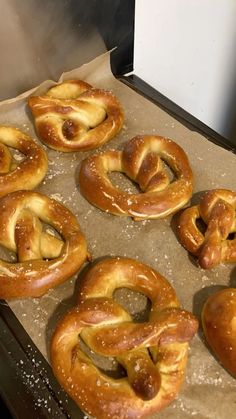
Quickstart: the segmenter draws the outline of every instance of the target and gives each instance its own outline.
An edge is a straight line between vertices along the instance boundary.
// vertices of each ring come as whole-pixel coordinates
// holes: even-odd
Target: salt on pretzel
[[[207,192],[203,194],[198,205],[185,209],[179,218],[177,228],[177,233],[181,243],[187,250],[198,258],[199,263],[202,268],[207,269],[214,267],[222,262],[236,262],[236,192],[224,189],[215,189]],[[197,224],[197,220],[202,220],[206,226],[206,230],[203,234]],[[232,234],[232,240],[228,237]]]
[[[17,263],[12,263],[0,260],[0,298],[7,299],[26,297],[38,297],[43,295],[50,289],[70,278],[79,269],[86,259],[87,255],[87,247],[85,239],[81,231],[75,216],[66,207],[54,200],[44,195],[35,192],[27,191],[18,191],[7,195],[0,199],[0,217],[1,221],[0,238],[0,244],[9,250],[16,253],[18,257]],[[58,232],[62,239],[55,237],[49,232],[43,231],[41,221],[51,226]]]
[[[34,117],[36,131],[43,142],[48,146],[56,150],[66,152],[81,151],[96,148],[113,138],[121,130],[124,120],[124,116],[122,108],[118,100],[111,92],[94,88],[89,84],[79,80],[68,80],[48,90],[46,94],[42,96],[34,96],[30,97],[28,103]]]
[[[162,218],[167,216],[175,212],[186,204],[191,197],[193,188],[192,172],[186,154],[180,146],[170,139],[158,136],[147,136],[137,136],[126,143],[122,151],[109,151],[96,155],[91,156],[82,162],[79,178],[79,184],[82,195],[91,203],[101,209],[114,215],[127,216],[131,216],[135,220]],[[115,187],[109,179],[108,174],[114,171],[124,172],[130,179],[137,183],[143,193],[137,194],[129,194]],[[171,168],[174,173],[176,178],[171,182],[163,164],[162,160]]]
[[[0,197],[16,190],[29,190],[35,188],[42,180],[46,174],[48,166],[47,156],[43,149],[27,135],[16,128],[7,126],[0,126]],[[21,161],[14,160],[10,151],[9,152],[9,147],[20,151],[24,156]]]
[[[51,362],[54,373],[63,387],[81,408],[86,413],[100,419],[117,418],[142,418],[162,409],[170,403],[176,396],[183,380],[187,358],[189,342],[197,331],[198,323],[194,316],[180,308],[175,292],[167,280],[151,268],[135,260],[124,258],[113,258],[99,262],[86,273],[81,284],[78,303],[58,324],[51,343]],[[151,301],[152,305],[148,321],[141,323],[134,323],[129,313],[112,298],[115,290],[123,287],[128,288],[144,294]],[[115,357],[127,372],[127,377],[116,379],[110,377],[100,370],[82,350],[79,337],[86,343],[93,352],[106,357]]]
[[[236,288],[226,288],[211,295],[205,302],[202,312],[202,323],[205,336],[210,347],[214,353],[226,369],[231,373],[234,378],[236,378]]]

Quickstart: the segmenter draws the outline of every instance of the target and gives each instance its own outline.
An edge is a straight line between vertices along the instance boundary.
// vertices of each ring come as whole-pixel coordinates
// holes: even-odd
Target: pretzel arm
[[[12,192],[23,189],[25,190],[29,190],[34,188],[42,181],[46,174],[48,166],[47,156],[43,149],[27,135],[18,129],[17,128],[0,125],[0,197]],[[23,154],[24,158],[18,162],[13,159],[8,147],[18,150]]]
[[[11,159],[11,154],[8,149],[5,145],[0,143],[0,174],[4,174],[9,172],[10,171],[11,163],[12,157]]]
[[[199,210],[199,206],[194,206],[184,210],[179,217],[177,229],[178,231],[178,235],[180,238],[181,242],[186,249],[190,252],[196,255],[204,241],[204,235],[200,231],[196,224],[197,220],[201,218],[200,212]]]
[[[163,312],[158,321],[154,322],[138,324],[123,322],[117,325],[109,325],[96,328],[92,330],[88,329],[84,329],[81,335],[86,344],[98,353],[110,356],[115,356],[132,350],[138,347],[141,348],[162,345],[173,342],[187,342],[191,340],[195,333],[196,329],[196,323],[195,318],[188,313],[177,309],[172,309],[169,311]]]

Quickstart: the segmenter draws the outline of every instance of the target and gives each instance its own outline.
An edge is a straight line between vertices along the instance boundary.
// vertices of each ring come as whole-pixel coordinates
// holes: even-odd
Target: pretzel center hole
[[[205,223],[202,218],[197,218],[196,221],[196,225],[200,232],[204,235],[207,229],[207,225]]]
[[[168,178],[170,183],[174,182],[177,178],[176,174],[169,164],[163,159],[161,159],[162,164],[163,168],[162,171],[165,172]]]
[[[61,235],[59,233],[52,225],[42,222],[42,220],[41,219],[42,227],[42,231],[47,234],[56,238],[62,241],[63,241],[63,239]]]
[[[118,171],[110,171],[109,173],[108,171],[108,176],[113,185],[117,188],[129,194],[134,194],[141,193],[142,191],[138,183],[129,178],[125,173]],[[163,160],[162,161],[163,168],[162,171],[164,171],[168,178],[170,183],[174,182],[177,178],[176,175],[169,165]]]
[[[125,173],[113,171],[108,173],[108,176],[112,183],[116,188],[120,189],[125,192],[129,194],[136,194],[141,192],[141,190],[138,184],[130,179]]]
[[[170,182],[171,183],[177,179],[177,177],[175,173],[171,167],[164,159],[160,159],[162,160],[163,168],[163,170],[166,172]]]
[[[236,237],[236,232],[233,232],[229,234],[227,238],[227,240],[234,240]]]
[[[151,301],[143,294],[133,290],[126,288],[121,288],[114,291],[113,295],[113,299],[117,302],[131,315],[133,322],[138,323],[148,321],[150,311],[151,307]]]
[[[8,147],[11,154],[12,159],[10,169],[11,171],[15,170],[16,167],[26,159],[26,156],[21,152],[17,149],[16,149],[9,147]]]
[[[16,263],[17,261],[17,254],[15,252],[11,251],[4,247],[5,246],[0,245],[0,259],[6,262],[12,263]]]
[[[148,320],[149,315],[151,307],[151,303],[149,299],[143,294],[133,290],[126,288],[121,288],[114,291],[113,295],[113,299],[118,303],[131,315],[133,322],[137,323],[140,322],[144,322]],[[127,376],[126,370],[122,366],[114,357],[108,357],[102,356],[92,351],[80,337],[79,338],[80,347],[93,362],[100,371],[110,377],[117,379]]]
[[[114,357],[106,357],[96,353],[89,348],[83,340],[79,336],[79,344],[81,349],[92,361],[97,368],[103,373],[110,377],[117,379],[127,376],[126,371],[122,366]]]

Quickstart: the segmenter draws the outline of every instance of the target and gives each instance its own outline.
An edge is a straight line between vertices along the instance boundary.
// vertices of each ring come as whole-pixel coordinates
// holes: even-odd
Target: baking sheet
[[[173,286],[184,308],[194,312],[198,317],[203,303],[208,296],[222,286],[236,286],[236,265],[222,265],[210,271],[204,271],[198,267],[179,243],[175,236],[171,216],[164,220],[152,220],[135,222],[131,219],[110,215],[91,206],[80,194],[75,181],[81,160],[95,151],[68,154],[54,151],[45,147],[48,153],[49,165],[47,176],[37,190],[54,198],[66,205],[75,213],[86,238],[94,260],[106,256],[127,256],[148,264],[165,276]],[[186,127],[158,107],[114,78],[110,70],[108,53],[79,68],[63,74],[60,79],[81,78],[96,87],[111,89],[117,96],[123,105],[126,117],[124,126],[120,134],[98,151],[111,148],[120,149],[123,143],[137,134],[156,134],[170,137],[183,147],[189,158],[194,175],[194,194],[192,202],[196,202],[201,191],[214,188],[228,188],[236,190],[235,170],[236,166],[236,156],[212,143],[202,136]],[[185,382],[177,399],[166,409],[153,417],[184,419],[195,417],[199,419],[226,419],[235,417],[236,405],[236,382],[218,363],[206,347],[200,331],[191,344]],[[43,355],[48,359],[49,342],[57,321],[76,302],[76,290],[80,279],[81,273],[39,299],[26,299],[9,302],[11,308]],[[32,93],[42,93],[55,82],[47,81],[38,87],[14,99],[0,103],[0,123],[19,127],[38,141],[34,129],[30,113],[27,106],[27,97]],[[113,177],[118,185],[130,190],[134,187],[121,176],[117,175]],[[131,310],[136,310],[140,307],[134,295],[131,304]]]

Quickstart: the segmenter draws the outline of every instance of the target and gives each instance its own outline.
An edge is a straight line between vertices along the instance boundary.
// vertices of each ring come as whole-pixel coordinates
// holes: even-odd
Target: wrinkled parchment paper
[[[236,265],[222,265],[210,271],[201,270],[179,243],[175,235],[171,219],[135,222],[129,218],[118,217],[103,212],[90,205],[80,194],[75,179],[81,160],[95,151],[68,154],[54,151],[45,147],[48,153],[49,165],[47,176],[37,190],[56,199],[71,209],[76,215],[86,238],[94,260],[106,256],[127,256],[148,264],[167,278],[175,289],[183,307],[193,312],[199,317],[203,303],[209,295],[223,286],[236,286]],[[122,144],[137,134],[157,134],[170,137],[183,147],[189,158],[194,175],[194,194],[191,202],[197,202],[200,192],[210,189],[222,187],[236,190],[236,155],[215,145],[199,134],[191,131],[158,107],[114,78],[110,70],[108,52],[85,65],[61,76],[60,80],[75,78],[83,79],[96,87],[111,89],[124,106],[126,118],[124,126],[120,134],[99,150],[122,148]],[[205,344],[200,331],[191,343],[185,382],[177,399],[166,409],[153,417],[184,419],[195,417],[199,419],[228,419],[236,416],[236,381],[220,365],[212,355]],[[81,277],[81,273],[39,299],[28,299],[9,302],[11,308],[46,359],[49,359],[49,344],[51,336],[57,322],[66,311],[75,304],[77,286]],[[41,93],[56,82],[46,81],[38,87],[16,98],[0,103],[0,123],[15,126],[37,139],[34,129],[30,112],[27,106],[27,97],[31,94]],[[129,191],[135,188],[121,175],[115,174],[113,178],[116,184]],[[128,304],[132,311],[138,311],[144,302],[131,293],[132,297]]]

